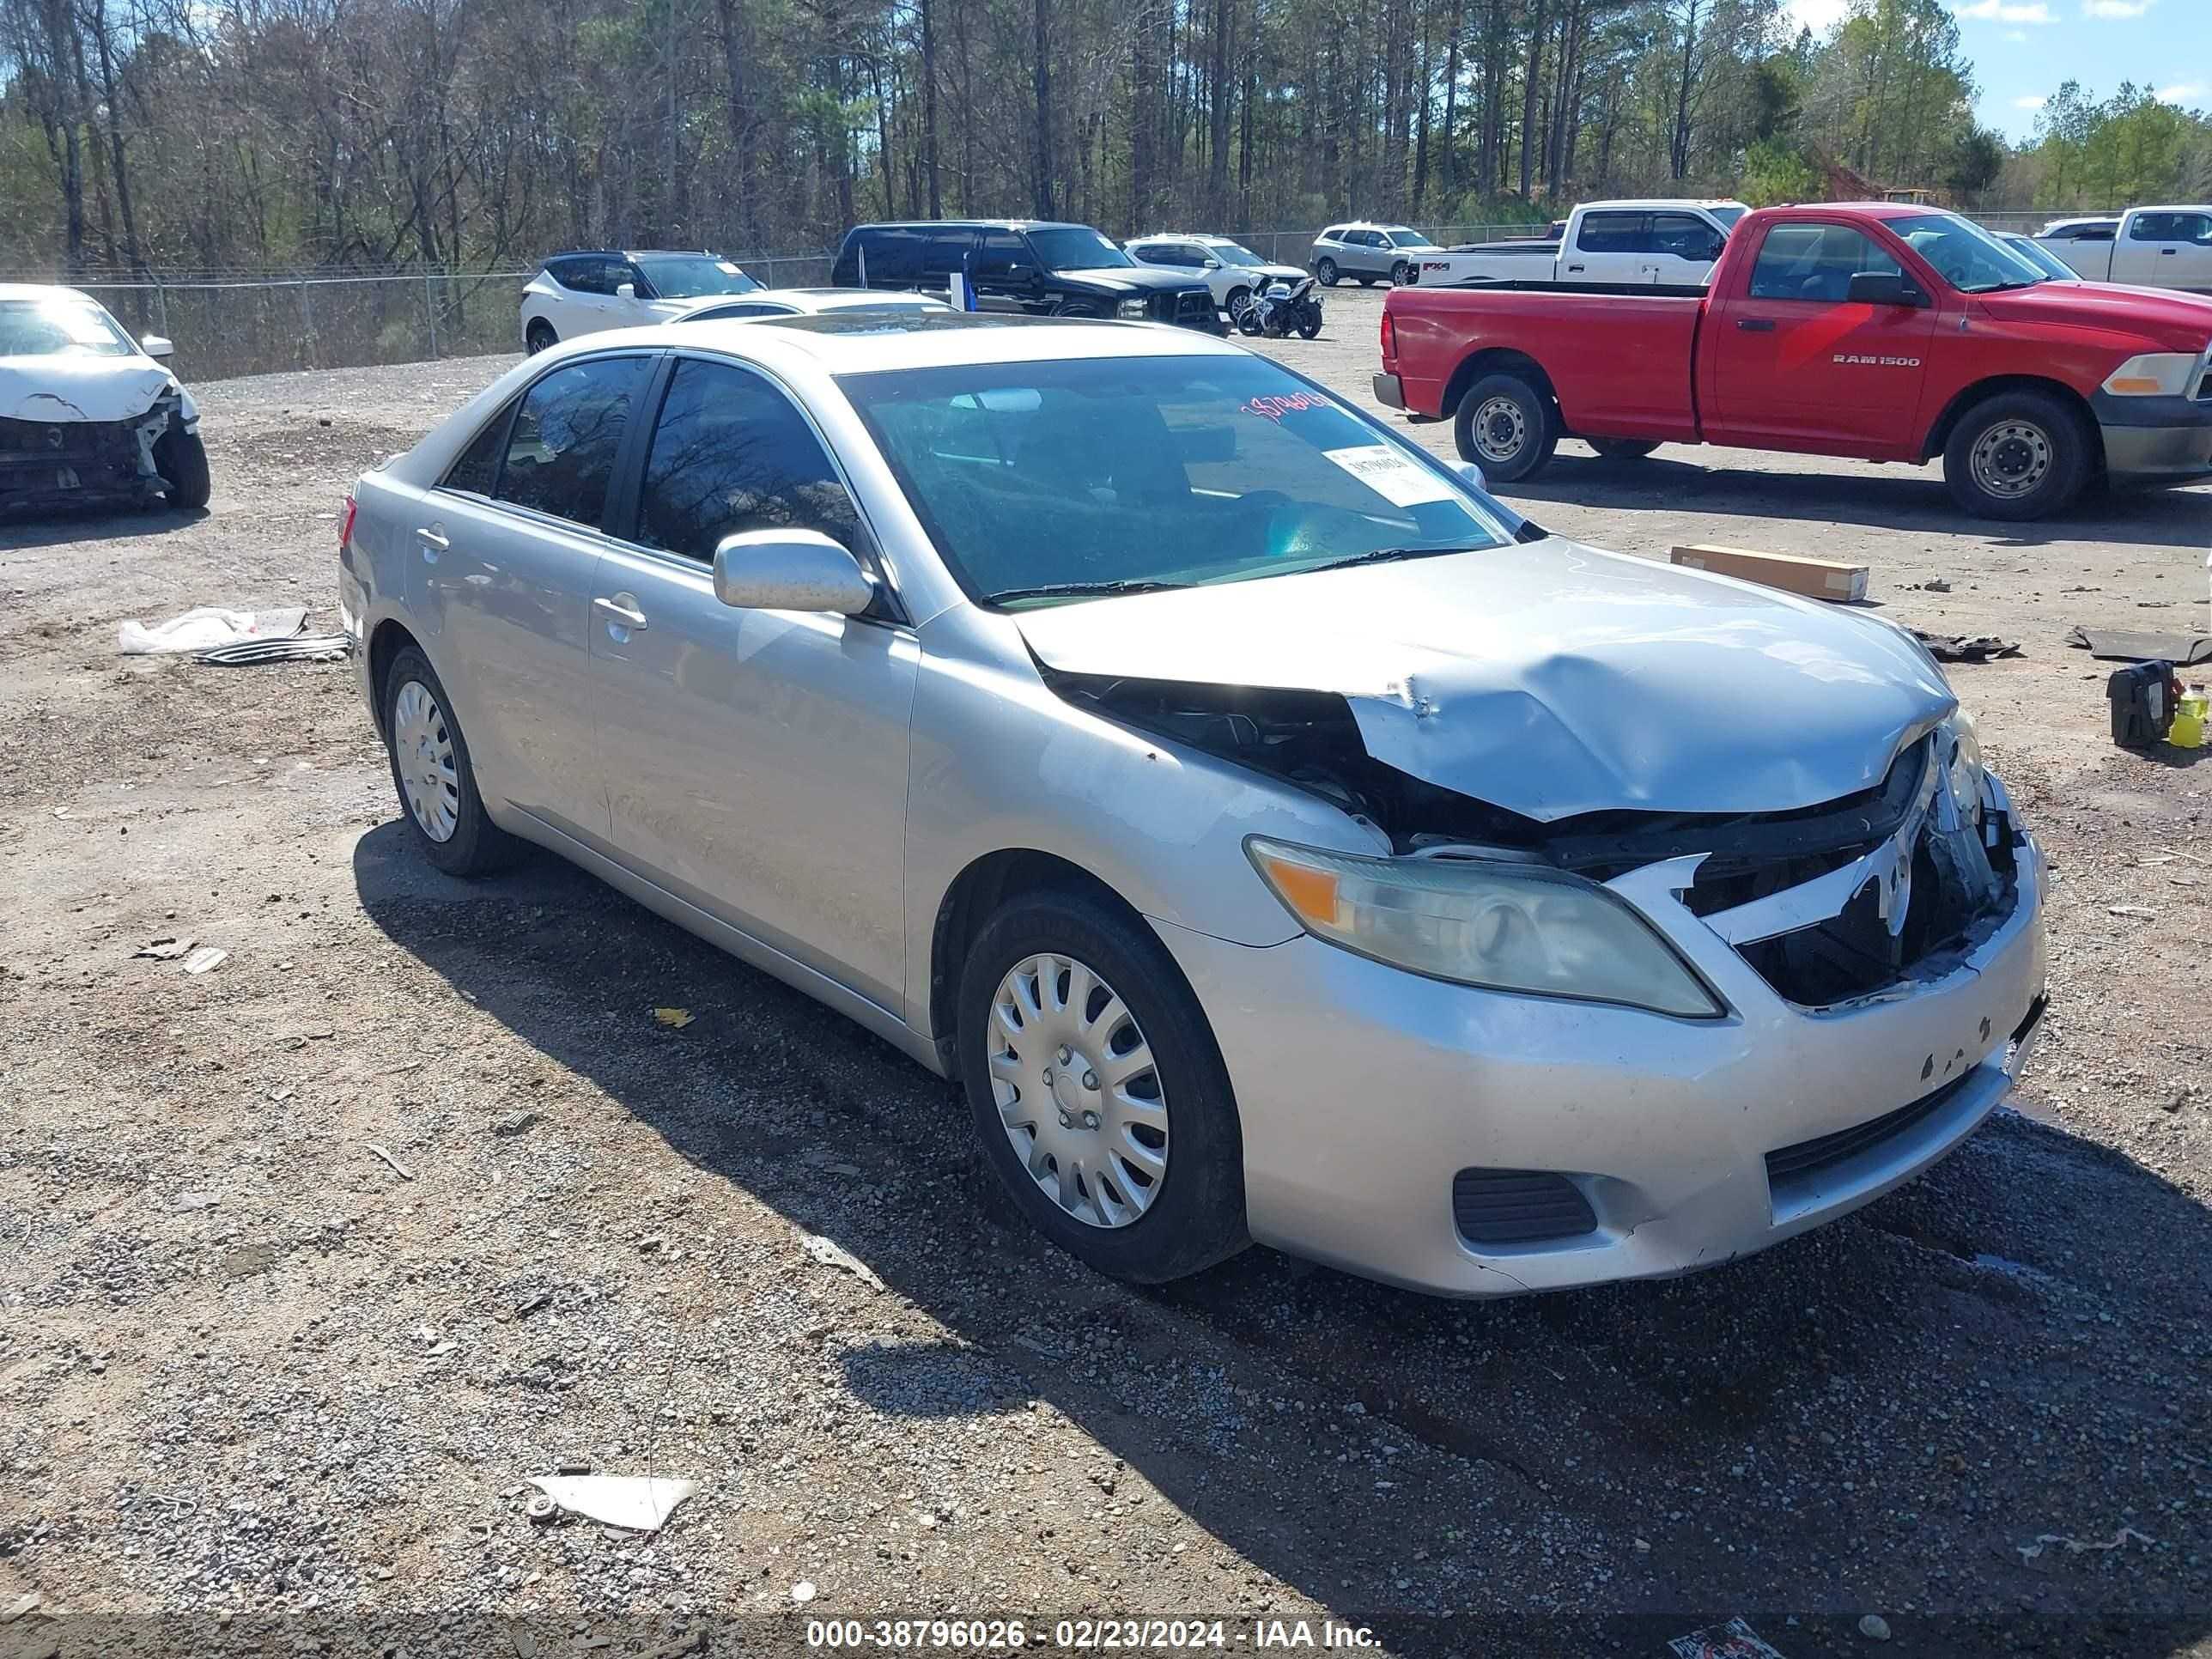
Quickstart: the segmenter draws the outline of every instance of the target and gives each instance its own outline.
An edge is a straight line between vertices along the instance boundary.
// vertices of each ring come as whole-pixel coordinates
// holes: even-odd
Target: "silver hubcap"
[[[1990,495],[2009,500],[2031,494],[2045,479],[2053,465],[2053,447],[2048,434],[2034,423],[2020,420],[2006,420],[1990,427],[1978,438],[1971,453],[1972,475],[1977,486]]]
[[[1527,441],[1527,421],[1520,406],[1510,398],[1500,396],[1490,398],[1478,408],[1471,427],[1475,447],[1483,459],[1501,465],[1513,460]]]
[[[452,737],[447,719],[431,692],[420,681],[410,680],[401,686],[393,704],[392,736],[396,766],[407,807],[417,824],[432,841],[448,842],[457,830],[459,811],[458,774]]]
[[[1130,1224],[1144,1215],[1161,1189],[1168,1159],[1169,1109],[1150,1046],[1123,1001],[1094,971],[1068,956],[1046,952],[1023,960],[1005,975],[993,1001],[988,1068],[1001,1122],[1017,1157],[1043,1194],[1069,1215],[1091,1226],[1109,1229]]]

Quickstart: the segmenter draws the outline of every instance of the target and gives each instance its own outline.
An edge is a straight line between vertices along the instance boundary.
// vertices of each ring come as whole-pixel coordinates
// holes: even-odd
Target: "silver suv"
[[[1323,286],[1334,286],[1340,278],[1355,278],[1365,286],[1384,278],[1399,286],[1413,282],[1418,272],[1419,252],[1436,246],[1428,238],[1408,227],[1358,222],[1328,227],[1321,232],[1313,244],[1308,264]]]

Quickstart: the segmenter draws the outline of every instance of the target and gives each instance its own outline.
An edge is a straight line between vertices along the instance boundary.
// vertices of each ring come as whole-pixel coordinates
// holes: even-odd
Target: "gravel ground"
[[[2205,1007],[2209,769],[2112,748],[2099,667],[2060,642],[2069,623],[2182,626],[2212,532],[2212,491],[2095,500],[2060,523],[2000,530],[1956,518],[1933,471],[1708,450],[1611,468],[1576,444],[1514,501],[1545,525],[1632,551],[1692,539],[1869,558],[1877,601],[1909,623],[2016,637],[2028,654],[1954,676],[2057,865],[2049,1035],[2013,1110],[1920,1182],[1839,1224],[1729,1268],[1669,1282],[1473,1305],[1420,1299],[1258,1250],[1191,1282],[1148,1293],[1095,1279],[1036,1242],[992,1189],[951,1091],[856,1029],[547,858],[480,885],[447,881],[410,854],[369,725],[343,665],[222,671],[116,657],[114,626],[204,603],[309,605],[330,625],[336,514],[345,483],[505,367],[489,359],[214,383],[200,391],[216,480],[209,512],[0,525],[0,1655],[155,1650],[435,1652],[799,1650],[805,1617],[1027,1616],[1036,1646],[1055,1619],[1139,1614],[1223,1620],[1226,1647],[1258,1646],[1271,1619],[1364,1626],[1392,1654],[1642,1652],[1740,1615],[1780,1653],[2212,1653],[2212,1077]],[[526,1517],[524,1478],[568,1464],[699,1483],[658,1536]],[[1326,336],[1279,351],[1365,405],[1378,295],[1335,294]],[[132,952],[174,934],[230,951],[203,976]],[[868,1271],[817,1262],[803,1237],[833,1238]]]

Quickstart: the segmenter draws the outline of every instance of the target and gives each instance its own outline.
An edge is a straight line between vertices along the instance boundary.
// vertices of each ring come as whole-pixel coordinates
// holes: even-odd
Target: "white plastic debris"
[[[876,1290],[886,1288],[878,1276],[861,1261],[826,1237],[813,1235],[803,1235],[803,1247],[810,1256],[822,1264],[840,1268],[854,1274]]]
[[[789,1592],[792,1601],[798,1605],[803,1605],[811,1601],[817,1594],[817,1588],[811,1581],[802,1580],[793,1584]]]
[[[631,1530],[651,1532],[659,1530],[673,1510],[698,1490],[695,1481],[662,1477],[591,1476],[530,1477],[530,1481],[562,1508],[601,1523]]]
[[[203,605],[150,626],[133,619],[124,622],[118,629],[118,653],[124,654],[178,654],[198,652],[244,641],[280,639],[299,635],[305,629],[306,607],[291,607],[254,612]]]
[[[185,974],[197,975],[209,972],[221,964],[229,954],[227,950],[211,946],[200,946],[191,952],[183,961],[182,970]]]

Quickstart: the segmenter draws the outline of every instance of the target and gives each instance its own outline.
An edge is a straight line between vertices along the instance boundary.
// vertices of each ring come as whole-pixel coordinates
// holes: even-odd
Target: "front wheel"
[[[1606,438],[1592,438],[1586,441],[1600,458],[1609,460],[1635,460],[1648,457],[1658,446],[1656,441]]]
[[[1331,288],[1336,286],[1340,280],[1340,270],[1334,260],[1324,258],[1318,262],[1315,268],[1317,279],[1322,286]]]
[[[1132,920],[1083,895],[1045,891],[1013,899],[984,925],[962,969],[957,1031],[961,1076],[985,1158],[1025,1218],[1048,1238],[1103,1273],[1140,1283],[1160,1283],[1201,1270],[1245,1247],[1241,1133],[1229,1080],[1201,1009],[1159,941]]]
[[[1534,474],[1551,459],[1559,438],[1558,423],[1548,396],[1519,374],[1500,372],[1481,378],[1462,397],[1455,421],[1455,442],[1461,459],[1479,465],[1488,482],[1513,483]]]
[[[184,509],[198,509],[206,507],[211,493],[210,467],[203,440],[197,432],[188,432],[173,424],[154,445],[155,465],[173,506]]]
[[[1969,514],[2011,522],[2037,520],[2063,510],[2077,498],[2094,472],[2094,434],[2079,410],[2051,394],[2029,389],[1996,393],[1964,412],[1954,426],[1944,451],[1945,478],[1953,498]]]
[[[1237,287],[1231,290],[1223,303],[1223,308],[1228,314],[1233,323],[1240,322],[1242,313],[1253,301],[1252,291],[1247,287]]]

